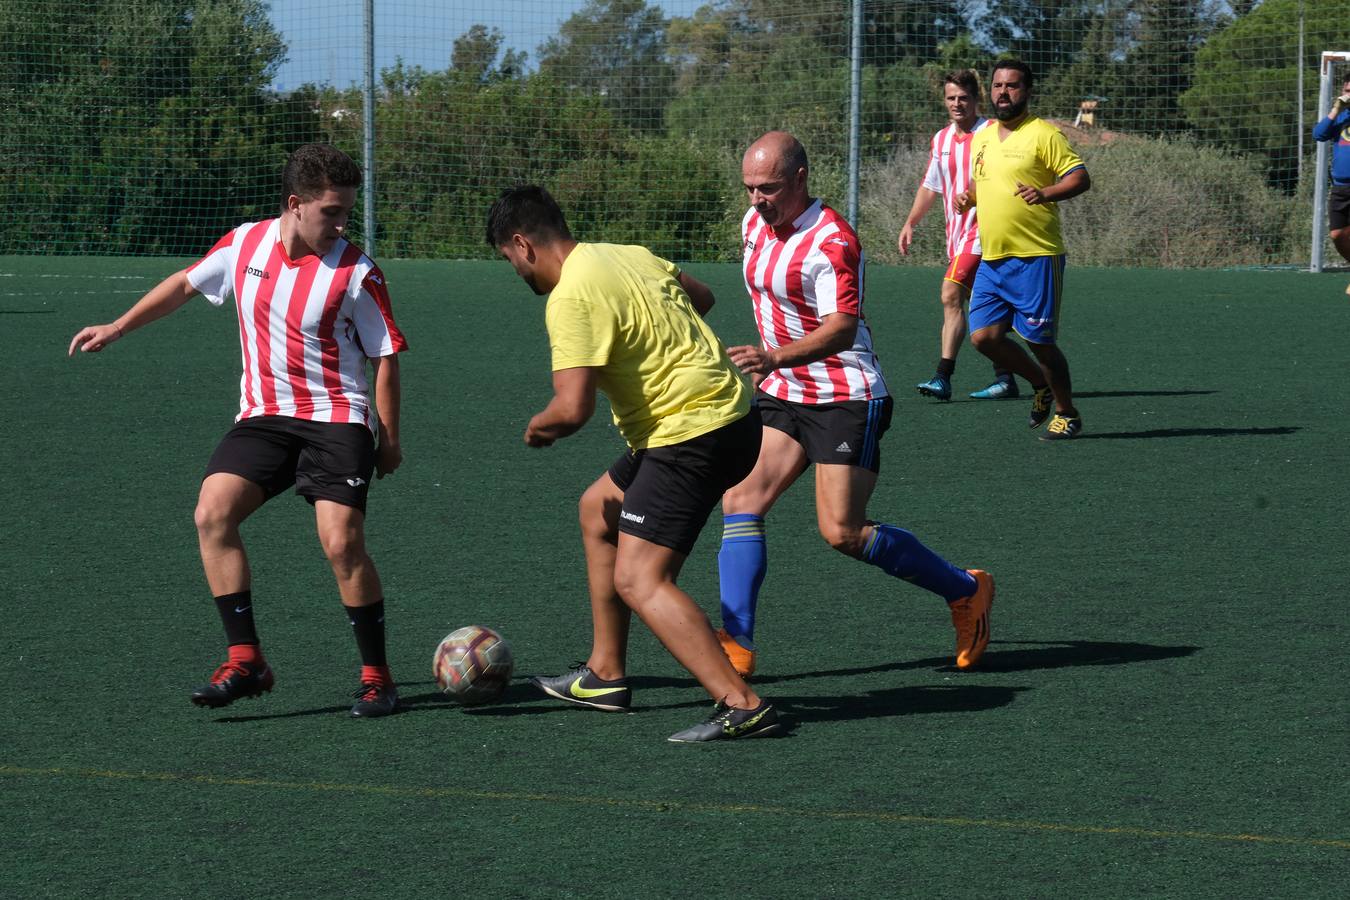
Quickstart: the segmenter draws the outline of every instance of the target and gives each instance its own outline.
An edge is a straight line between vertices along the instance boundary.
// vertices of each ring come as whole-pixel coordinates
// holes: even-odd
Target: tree
[[[276,174],[288,148],[314,134],[313,112],[272,94],[269,86],[286,50],[259,0],[143,0],[134,4],[104,0],[78,4],[36,0],[0,7],[0,26],[6,33],[0,65],[17,79],[0,106],[0,189],[10,201],[10,213],[0,225],[0,245],[63,252],[198,252],[241,218],[276,209]]]
[[[560,26],[558,35],[539,47],[540,70],[562,82],[603,97],[607,105],[627,124],[642,131],[659,131],[675,77],[674,68],[666,56],[666,22],[659,7],[648,7],[645,0],[588,0],[587,4]]]
[[[1298,69],[1315,74],[1321,49],[1350,46],[1350,18],[1346,18],[1344,0],[1267,0],[1214,35],[1196,54],[1192,85],[1180,96],[1180,106],[1201,137],[1237,151],[1263,154],[1271,182],[1292,191],[1298,180],[1300,161],[1297,157],[1299,101],[1303,103],[1305,128],[1326,111],[1316,110],[1317,77],[1305,78],[1305,95],[1300,99],[1296,93]],[[1298,20],[1300,1],[1308,27],[1303,60],[1298,58]]]
[[[490,29],[481,24],[476,24],[453,41],[451,69],[477,82],[486,82],[502,78],[518,77],[523,74],[527,59],[526,53],[508,49],[502,57],[501,62],[497,62],[504,39],[502,32],[495,27]]]

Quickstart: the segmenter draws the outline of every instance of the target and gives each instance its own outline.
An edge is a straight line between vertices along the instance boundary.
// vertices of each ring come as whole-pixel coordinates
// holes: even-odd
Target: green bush
[[[1308,206],[1269,187],[1262,158],[1237,156],[1189,139],[1151,139],[1123,137],[1109,143],[1079,148],[1092,179],[1092,190],[1060,205],[1067,255],[1075,266],[1216,267],[1279,263],[1297,254],[1290,240],[1307,231]],[[927,164],[926,148],[897,151],[889,161],[866,170],[861,186],[862,240],[871,261],[893,263],[902,260],[895,243]],[[939,265],[946,262],[942,210],[937,204],[916,232],[909,263]]]
[[[1078,264],[1101,266],[1216,267],[1283,262],[1292,251],[1286,245],[1297,206],[1294,200],[1268,186],[1263,159],[1236,155],[1183,138],[1179,139],[1122,139],[1095,147],[1079,148],[1094,182],[1091,191],[1061,206],[1069,258]]]

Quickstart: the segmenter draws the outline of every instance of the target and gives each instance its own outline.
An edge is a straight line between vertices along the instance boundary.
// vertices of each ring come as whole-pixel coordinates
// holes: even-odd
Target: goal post
[[[1314,183],[1314,192],[1312,216],[1312,240],[1310,256],[1310,271],[1315,273],[1323,271],[1324,246],[1326,235],[1327,173],[1330,142],[1320,140],[1317,144]],[[1319,89],[1317,115],[1319,119],[1327,115],[1334,91],[1341,85],[1341,81],[1350,70],[1350,51],[1323,51],[1319,67]]]

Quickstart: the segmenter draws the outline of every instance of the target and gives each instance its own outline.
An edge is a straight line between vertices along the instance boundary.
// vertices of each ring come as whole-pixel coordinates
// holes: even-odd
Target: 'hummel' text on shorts
[[[618,523],[620,531],[688,555],[708,518],[726,490],[743,480],[752,470],[758,458],[762,427],[753,409],[747,415],[727,425],[679,444],[628,452],[609,469],[609,476],[625,495]]]

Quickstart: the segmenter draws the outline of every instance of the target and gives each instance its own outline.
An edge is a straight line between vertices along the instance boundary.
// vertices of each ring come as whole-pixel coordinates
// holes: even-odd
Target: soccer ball
[[[457,629],[446,636],[437,647],[433,659],[433,672],[439,686],[445,695],[464,705],[475,705],[489,702],[501,696],[510,681],[514,665],[510,646],[500,634],[487,627],[473,625]]]

